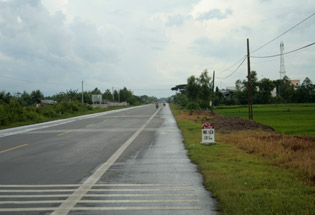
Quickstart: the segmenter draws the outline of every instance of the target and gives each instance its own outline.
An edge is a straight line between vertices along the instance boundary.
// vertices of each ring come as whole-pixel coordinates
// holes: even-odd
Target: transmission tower
[[[281,40],[280,47],[280,80],[282,80],[285,75],[286,71],[285,72],[284,57],[283,53],[284,49],[284,44]]]

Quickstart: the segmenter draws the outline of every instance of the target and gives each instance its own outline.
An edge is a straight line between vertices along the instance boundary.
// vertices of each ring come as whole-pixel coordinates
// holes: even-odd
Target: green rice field
[[[253,105],[253,116],[254,120],[263,124],[272,126],[277,132],[290,135],[304,135],[311,136],[315,137],[315,104],[283,104],[279,105]],[[220,106],[215,108],[215,113],[226,116],[233,117],[248,118],[248,106]]]

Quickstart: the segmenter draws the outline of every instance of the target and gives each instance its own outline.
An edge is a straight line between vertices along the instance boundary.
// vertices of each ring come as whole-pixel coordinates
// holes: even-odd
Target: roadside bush
[[[199,105],[197,103],[193,102],[189,102],[186,107],[188,110],[195,110],[199,109]]]
[[[210,108],[209,101],[200,101],[200,108],[206,110]]]
[[[24,121],[33,121],[37,122],[41,120],[42,119],[40,115],[35,111],[25,111],[23,119],[24,118],[23,122]]]
[[[6,113],[9,119],[9,123],[13,123],[18,122],[23,118],[23,109],[21,105],[16,101],[15,100],[11,100],[9,104],[6,109]]]
[[[9,122],[9,120],[6,109],[7,104],[0,104],[0,126],[4,126],[8,124]]]
[[[23,124],[27,124],[33,122],[41,122],[47,120],[53,119],[86,113],[93,112],[93,107],[87,104],[83,104],[79,102],[73,101],[65,101],[52,106],[48,106],[38,107],[31,106],[23,108],[19,102],[15,100],[11,100],[9,104],[5,103],[0,103],[0,128],[7,127],[12,125],[16,123]],[[95,112],[101,111],[96,109]]]
[[[56,112],[55,108],[50,106],[45,106],[38,109],[41,109],[41,114],[45,117],[50,119],[55,118],[59,115]]]

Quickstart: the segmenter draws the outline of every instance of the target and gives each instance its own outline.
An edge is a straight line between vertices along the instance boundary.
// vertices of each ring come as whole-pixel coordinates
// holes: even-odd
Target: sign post
[[[201,144],[208,145],[212,144],[216,144],[215,141],[215,133],[214,126],[210,123],[204,123],[202,127],[202,140]]]

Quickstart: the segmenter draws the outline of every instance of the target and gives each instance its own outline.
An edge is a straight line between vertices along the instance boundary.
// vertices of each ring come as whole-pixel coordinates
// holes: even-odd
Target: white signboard
[[[93,105],[94,103],[98,103],[101,104],[102,100],[102,94],[98,94],[96,95],[92,95],[92,101]]]

